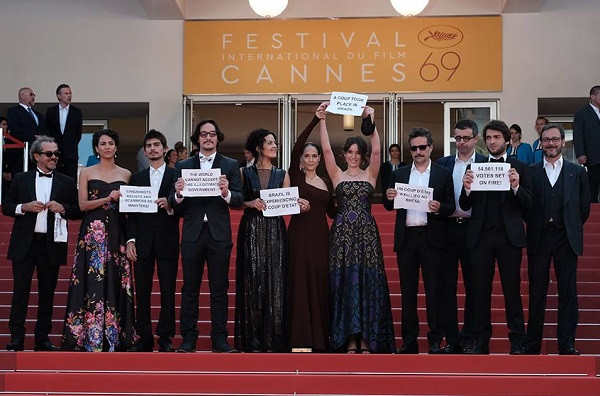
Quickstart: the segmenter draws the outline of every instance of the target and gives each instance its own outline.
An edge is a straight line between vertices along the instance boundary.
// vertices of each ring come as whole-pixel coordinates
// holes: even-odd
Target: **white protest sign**
[[[328,112],[338,114],[359,116],[364,112],[362,107],[366,105],[368,96],[366,95],[343,92],[332,92],[330,99],[330,103],[327,109]]]
[[[471,164],[471,169],[474,174],[474,179],[471,185],[471,191],[506,191],[510,189],[510,185],[508,173],[511,166],[509,163],[491,163],[475,163]]]
[[[394,209],[408,209],[426,212],[430,212],[428,205],[428,202],[433,199],[433,188],[416,186],[403,183],[395,183],[395,187],[397,194],[394,200]]]
[[[291,215],[300,213],[300,208],[298,202],[299,194],[298,187],[291,187],[287,188],[282,188],[262,190],[260,192],[260,197],[265,203],[267,208],[263,212],[263,216],[267,217],[271,217],[285,215]]]
[[[182,169],[181,174],[185,184],[182,194],[185,197],[199,197],[218,196],[222,194],[218,186],[218,183],[221,173],[220,169],[216,169],[209,169],[205,170],[197,169]]]
[[[120,186],[121,197],[119,200],[119,211],[122,212],[156,213],[158,210],[158,206],[155,202],[158,198],[158,191],[153,189],[151,187],[123,186]]]

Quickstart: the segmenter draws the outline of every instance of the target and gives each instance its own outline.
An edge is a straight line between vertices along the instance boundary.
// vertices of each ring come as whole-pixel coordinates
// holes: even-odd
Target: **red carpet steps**
[[[600,354],[600,205],[594,204],[592,210],[592,215],[585,227],[585,256],[579,259],[578,284],[580,315],[580,323],[577,336],[577,347],[585,354]],[[381,205],[373,205],[373,211],[378,223],[383,244],[397,337],[399,333],[400,311],[400,291],[395,254],[392,249],[393,237],[394,213],[385,211]],[[0,348],[10,340],[7,323],[9,312],[12,287],[12,277],[11,262],[6,259],[6,255],[12,222],[11,218],[0,216]],[[499,280],[497,275],[494,284],[492,303],[493,338],[491,344],[491,353],[506,353],[509,348],[505,323],[503,299]],[[54,323],[52,341],[59,344],[70,269],[66,266],[61,268],[60,277],[55,302]],[[552,282],[549,289],[549,296],[543,353],[556,353],[555,331],[556,327],[556,309],[557,305],[556,284]],[[208,283],[203,281],[201,300],[199,350],[210,350],[210,342],[208,335],[210,322],[208,307]],[[34,279],[27,324],[26,349],[32,349],[33,345],[32,333],[37,305],[37,283]],[[232,321],[233,317],[235,281],[235,247],[231,262],[230,279],[230,317],[229,330],[233,333]],[[424,337],[426,332],[423,289],[421,288],[419,301],[421,325],[421,350],[426,351],[426,341]],[[527,260],[524,255],[522,267],[522,291],[524,307],[527,308]],[[70,225],[70,252],[69,261],[71,261],[75,243],[78,224],[74,223]],[[156,282],[153,298],[154,318],[157,318],[159,304],[158,283]],[[235,241],[237,228],[242,212],[233,210],[232,217]],[[459,281],[459,310],[464,302],[464,291]],[[180,290],[182,274],[180,270],[177,290]],[[550,277],[554,282],[554,273]],[[177,305],[180,297],[178,292]]]
[[[9,352],[0,354],[0,381],[5,394],[86,395],[336,395],[547,395],[600,395],[600,380],[596,378],[599,358],[591,356],[572,357],[552,356],[432,356],[301,354],[168,354],[150,353],[146,354],[120,353],[111,354]]]

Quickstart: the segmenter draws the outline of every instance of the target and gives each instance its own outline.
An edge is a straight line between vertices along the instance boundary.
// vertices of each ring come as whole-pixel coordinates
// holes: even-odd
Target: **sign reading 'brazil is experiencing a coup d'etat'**
[[[273,93],[313,93],[339,91],[362,92],[399,92],[502,91],[502,20],[500,16],[484,17],[406,18],[319,20],[202,21],[186,21],[184,29],[184,94]]]

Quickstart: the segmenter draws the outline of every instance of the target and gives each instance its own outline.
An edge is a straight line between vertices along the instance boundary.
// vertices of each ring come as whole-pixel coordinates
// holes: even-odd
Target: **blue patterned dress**
[[[345,346],[350,335],[358,335],[367,342],[371,352],[382,353],[390,353],[396,350],[389,292],[384,265],[382,247],[377,225],[371,213],[371,198],[375,188],[367,181],[341,181],[335,189],[339,205],[337,214],[333,222],[330,235],[330,248],[329,271],[332,321],[330,342],[332,349],[339,349]]]
[[[125,254],[124,217],[119,213],[117,202],[111,202],[85,213],[80,229],[69,287],[65,321],[62,340],[62,349],[74,351],[127,351],[131,346],[135,336],[134,327],[134,313],[131,265]],[[126,183],[119,181],[108,183],[101,180],[91,179],[88,183],[88,195],[90,200],[106,197],[113,190]]]

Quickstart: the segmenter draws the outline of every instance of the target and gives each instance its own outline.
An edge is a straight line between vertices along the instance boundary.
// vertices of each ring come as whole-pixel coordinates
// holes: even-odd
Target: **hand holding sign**
[[[328,112],[342,115],[351,115],[358,116],[362,115],[364,106],[366,105],[368,96],[359,94],[343,92],[332,92],[330,102],[327,110]]]
[[[431,212],[437,208],[439,212],[439,202],[435,201],[432,201],[433,195],[433,188],[416,186],[403,183],[395,183],[395,187],[396,193],[394,199],[394,209],[410,209],[425,212]],[[393,195],[395,194],[388,194],[388,197]]]

